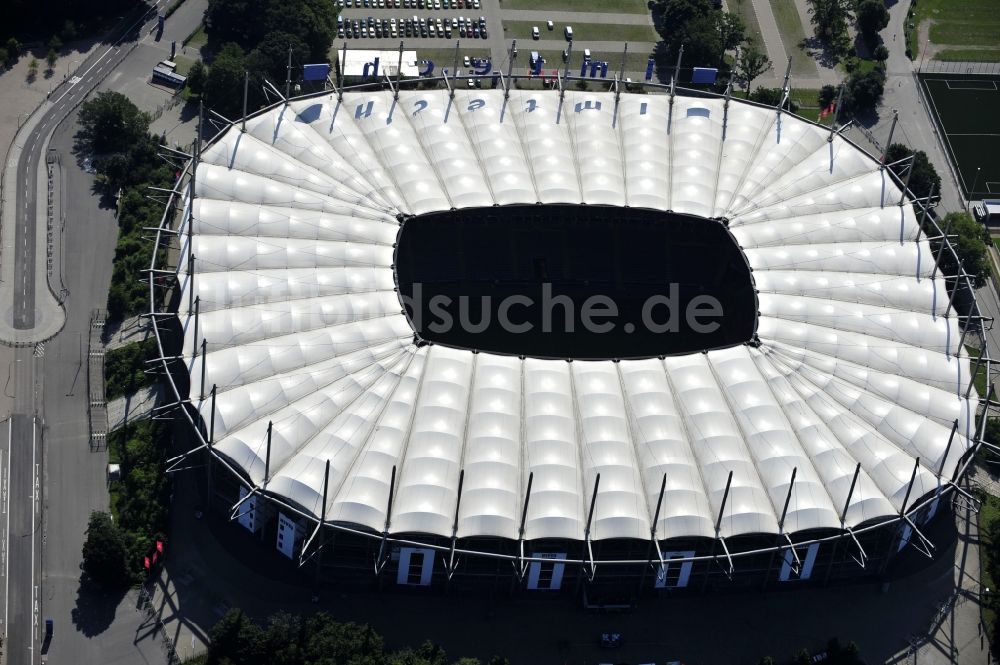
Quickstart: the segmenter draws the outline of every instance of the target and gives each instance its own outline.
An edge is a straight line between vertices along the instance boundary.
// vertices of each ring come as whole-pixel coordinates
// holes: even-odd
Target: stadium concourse
[[[980,439],[973,377],[982,362],[965,342],[982,338],[966,277],[943,274],[936,261],[955,256],[931,220],[922,225],[888,168],[835,132],[766,106],[705,95],[520,90],[374,90],[362,88],[292,99],[232,124],[202,150],[182,178],[185,193],[174,231],[179,285],[175,316],[155,315],[172,384],[202,443],[191,454],[208,455],[210,503],[294,561],[316,563],[328,579],[359,583],[389,584],[470,588],[483,583],[532,590],[585,589],[590,597],[628,597],[668,589],[806,583],[877,574],[906,546],[932,551],[920,528],[953,492]],[[627,220],[631,208],[662,216],[668,246],[673,223],[722,226],[743,272],[728,270],[721,284],[750,279],[749,334],[724,346],[637,357],[628,350],[575,360],[570,335],[562,357],[494,352],[422,338],[398,289],[396,243],[425,216],[467,213],[460,225],[473,250],[477,214],[524,228],[527,211],[552,206],[564,226],[584,204]],[[517,244],[541,281],[568,279],[578,294],[584,268],[562,276],[526,242]],[[525,282],[519,269],[495,279],[501,288]],[[452,277],[468,281],[467,265]],[[183,370],[166,358],[182,355]]]

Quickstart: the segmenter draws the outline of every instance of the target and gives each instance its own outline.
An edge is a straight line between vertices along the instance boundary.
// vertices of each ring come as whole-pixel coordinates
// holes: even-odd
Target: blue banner
[[[321,81],[326,79],[330,71],[330,65],[326,63],[320,64],[304,64],[303,80],[307,81]]]
[[[691,82],[695,84],[711,84],[715,83],[718,71],[717,68],[712,68],[694,67]]]

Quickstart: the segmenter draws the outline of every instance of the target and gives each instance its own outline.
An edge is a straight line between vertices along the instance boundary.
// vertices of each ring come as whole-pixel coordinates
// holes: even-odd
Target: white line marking
[[[106,50],[84,74],[84,77],[99,64],[109,53],[115,49],[115,46],[111,46]],[[57,104],[68,94],[72,91],[75,86],[79,81],[78,82],[71,84],[70,88],[54,102]]]
[[[5,565],[5,593],[4,630],[5,642],[7,637],[8,623],[7,618],[9,615],[9,526],[10,522],[9,501],[9,491],[7,491],[7,514],[5,534],[5,541],[7,545],[8,554]],[[12,430],[12,417],[8,419],[8,444],[7,485],[9,490],[10,477],[11,444]]]
[[[33,476],[32,485],[33,489],[32,496],[32,520],[30,536],[31,540],[31,584],[33,588],[32,599],[33,628],[29,633],[29,665],[33,665],[34,661],[33,649],[38,618],[37,614],[38,608],[37,586],[35,582],[35,514],[37,510],[37,490],[36,438],[36,421],[33,416],[32,429],[32,462]]]

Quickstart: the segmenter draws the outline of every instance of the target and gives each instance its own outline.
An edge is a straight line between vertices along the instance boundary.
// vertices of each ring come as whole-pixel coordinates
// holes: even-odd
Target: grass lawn
[[[991,561],[991,556],[996,550],[994,543],[986,537],[990,526],[1000,520],[1000,499],[988,495],[983,498],[982,506],[978,516],[979,534],[980,534],[981,586],[993,590],[997,588],[991,575],[990,571],[996,564]],[[995,618],[995,609],[985,602],[982,606],[983,621],[988,630],[992,629]]]
[[[174,61],[177,65],[176,73],[177,73],[186,77],[195,61],[194,59],[184,56],[179,55],[174,57]]]
[[[605,41],[654,42],[659,41],[659,37],[652,26],[605,24],[596,23],[572,23],[575,41]],[[541,34],[541,39],[553,39],[560,40],[564,38],[562,29],[565,23],[557,24],[555,29],[551,32],[547,30],[544,22],[510,21],[504,21],[505,39],[513,39],[526,40],[523,46],[519,43],[520,48],[529,49],[531,38],[532,27],[537,26]]]
[[[918,26],[922,22],[929,19],[934,21],[929,33],[930,40],[936,44],[1000,48],[1000,16],[996,0],[921,0],[915,4],[914,26]],[[920,44],[911,44],[911,48],[916,46]],[[914,53],[916,57],[916,48],[913,48]]]
[[[186,46],[198,47],[207,43],[208,37],[204,25],[202,24],[193,32],[183,40],[183,45]]]
[[[418,60],[427,59],[434,62],[436,71],[443,67],[449,68],[449,72],[454,64],[455,56],[455,48],[423,48],[417,47],[416,50]],[[462,65],[462,60],[465,55],[471,58],[486,58],[490,56],[490,49],[460,48],[458,64],[461,69]]]
[[[796,9],[794,0],[770,0],[770,4],[778,26],[786,53],[792,57],[792,67],[791,72],[793,76],[811,78],[819,78],[818,70],[815,62],[799,45],[807,37]],[[773,67],[779,77],[783,74],[787,63],[773,63]]]
[[[635,74],[644,74],[650,53],[646,51],[634,51],[630,50],[626,58],[626,76],[636,80]],[[608,79],[613,80],[621,66],[622,52],[604,52],[592,51],[591,57],[594,62],[605,61],[609,63]],[[561,71],[565,71],[565,64],[562,59],[561,51],[549,50],[542,50],[538,53],[544,60],[543,71],[546,75],[557,69]],[[579,76],[582,59],[582,49],[574,49],[569,69],[570,76]],[[522,72],[528,68],[528,61],[530,50],[523,51],[519,50],[517,62],[518,68]]]
[[[764,50],[764,42],[762,38],[758,21],[752,4],[752,0],[730,0],[729,5],[730,11],[739,15],[743,21],[746,27],[748,37],[754,39],[760,48]],[[764,76],[770,76],[773,70],[773,68]]]
[[[649,11],[646,2],[642,0],[502,0],[501,8],[516,10],[546,10],[592,12],[627,13],[643,14]]]
[[[946,49],[936,53],[933,59],[943,61],[978,62],[1000,62],[1000,48],[994,49]]]

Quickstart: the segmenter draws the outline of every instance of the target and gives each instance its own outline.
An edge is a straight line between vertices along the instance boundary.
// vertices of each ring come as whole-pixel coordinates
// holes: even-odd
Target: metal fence
[[[1000,63],[994,62],[953,62],[933,60],[927,60],[921,62],[918,68],[918,73],[946,73],[1000,76]]]

